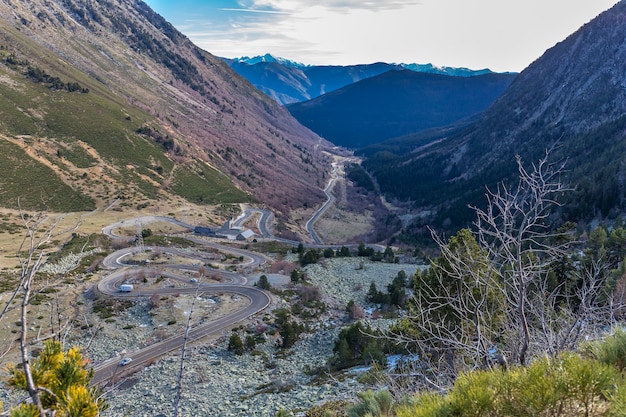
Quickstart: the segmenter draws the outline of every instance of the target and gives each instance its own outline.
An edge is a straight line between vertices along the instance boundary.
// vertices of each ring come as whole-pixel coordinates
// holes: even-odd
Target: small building
[[[250,229],[245,229],[236,235],[236,240],[241,241],[245,241],[255,236],[255,233]]]
[[[216,229],[202,226],[195,226],[193,230],[194,234],[210,237],[221,238],[231,240],[245,241],[256,235],[252,230],[237,226],[234,225],[232,217],[220,227]]]

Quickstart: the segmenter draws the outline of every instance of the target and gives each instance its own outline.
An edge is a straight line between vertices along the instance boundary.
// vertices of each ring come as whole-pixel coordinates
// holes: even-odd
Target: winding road
[[[268,293],[247,284],[247,278],[241,274],[219,270],[220,276],[228,281],[227,283],[211,284],[191,281],[188,275],[181,275],[169,271],[173,270],[186,271],[198,271],[202,268],[204,272],[218,271],[203,265],[212,261],[204,252],[164,247],[145,247],[145,251],[156,251],[199,261],[199,264],[181,264],[159,265],[158,271],[155,267],[133,265],[123,261],[137,252],[138,248],[131,247],[116,251],[105,258],[103,265],[112,272],[99,282],[98,289],[101,293],[116,297],[143,297],[155,294],[193,293],[202,294],[222,294],[227,293],[236,294],[248,300],[248,304],[243,308],[204,324],[192,328],[185,334],[173,336],[125,355],[133,359],[127,366],[121,366],[119,357],[112,358],[94,366],[93,384],[102,385],[112,380],[124,370],[146,363],[171,351],[181,348],[185,342],[198,339],[210,334],[214,334],[263,310],[271,303]],[[116,229],[134,227],[140,229],[142,225],[157,222],[167,222],[191,231],[195,227],[174,218],[158,216],[146,216],[114,223],[103,228],[102,232],[114,239],[133,240],[134,236],[121,236],[115,233]],[[198,244],[231,254],[242,259],[240,266],[250,268],[264,264],[268,259],[261,254],[208,241],[200,238],[187,236],[186,238]],[[182,285],[172,288],[150,288],[136,285],[131,292],[120,292],[120,285],[134,275],[138,275],[159,274],[177,281]],[[314,224],[335,200],[331,192],[338,178],[338,164],[334,162],[330,181],[324,190],[327,200],[313,215],[305,225],[314,243],[311,247],[321,247],[323,242],[314,229]],[[257,225],[262,237],[274,239],[296,245],[300,242],[277,238],[271,234],[268,225],[273,214],[270,210],[256,209],[247,209],[234,222],[235,226],[240,226],[255,213],[260,214]]]
[[[333,169],[331,173],[331,178],[324,191],[327,197],[327,201],[320,207],[306,223],[305,227],[308,233],[309,233],[315,244],[320,245],[324,243],[314,229],[314,225],[335,200],[335,198],[331,192],[336,182],[338,177],[337,173],[338,171],[338,164],[334,162],[332,163]]]
[[[120,357],[113,358],[93,366],[94,374],[91,384],[102,385],[126,369],[146,363],[171,351],[181,348],[185,342],[194,340],[216,333],[261,311],[269,305],[271,300],[267,293],[255,287],[247,285],[246,277],[237,273],[219,270],[220,276],[228,281],[227,283],[213,284],[190,281],[189,276],[164,270],[197,271],[201,269],[209,273],[218,271],[203,265],[210,260],[202,252],[166,247],[145,247],[144,251],[154,251],[201,261],[199,264],[179,264],[159,265],[159,268],[132,265],[124,260],[136,253],[139,249],[131,247],[119,250],[107,256],[103,262],[104,267],[112,271],[98,283],[98,289],[101,293],[117,297],[143,297],[155,294],[179,294],[183,293],[202,294],[236,294],[248,300],[245,307],[204,324],[193,327],[185,334],[173,336],[128,354],[124,356],[132,358],[132,362],[125,366],[120,365]],[[149,288],[136,285],[132,292],[120,292],[120,284],[134,276],[156,274],[178,281],[180,285],[175,288]],[[264,264],[267,259],[262,255],[241,249],[206,241],[198,238],[187,238],[199,244],[234,255],[242,259],[240,266],[252,268]],[[132,226],[138,222],[147,223],[158,221],[165,221],[188,228],[189,226],[175,219],[149,216],[117,223],[104,228],[102,232],[109,236],[122,238],[114,232],[116,228]]]

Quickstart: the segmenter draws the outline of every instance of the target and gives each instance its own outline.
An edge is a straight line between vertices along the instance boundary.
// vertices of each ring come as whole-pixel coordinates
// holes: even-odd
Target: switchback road
[[[201,261],[200,263],[160,265],[158,270],[150,267],[131,265],[123,260],[136,252],[138,248],[125,248],[111,254],[103,260],[104,267],[113,271],[98,283],[98,289],[101,293],[116,297],[143,297],[155,294],[236,294],[248,300],[248,304],[243,308],[207,323],[191,328],[187,334],[176,335],[125,355],[133,359],[125,368],[120,365],[120,357],[112,358],[93,367],[94,373],[92,384],[97,385],[104,384],[125,369],[146,363],[171,351],[181,348],[185,342],[195,340],[216,333],[265,309],[271,301],[269,295],[256,287],[246,285],[247,279],[241,274],[219,270],[220,277],[227,279],[229,283],[211,284],[196,282],[191,282],[188,276],[182,274],[186,271],[205,270],[209,273],[219,271],[208,268],[203,264],[208,261],[202,252],[165,247],[147,247],[145,251],[153,251]],[[175,288],[151,288],[138,286],[129,292],[120,292],[120,284],[136,275],[157,273],[178,281],[180,285]],[[255,267],[266,262],[266,258],[259,254],[241,249],[210,242],[197,238],[189,238],[197,243],[236,255],[242,259],[240,266]],[[133,226],[134,220],[109,226],[103,229],[104,234],[115,237],[114,228]],[[173,221],[182,226],[181,222],[167,218],[149,218],[153,221]],[[135,221],[148,222],[147,217]],[[180,275],[174,272],[166,272],[180,270]]]

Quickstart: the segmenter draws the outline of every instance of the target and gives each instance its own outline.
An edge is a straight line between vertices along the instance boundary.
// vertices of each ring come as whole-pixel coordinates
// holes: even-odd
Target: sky
[[[520,72],[549,49],[619,1],[615,0],[313,0],[143,0],[151,7],[201,48],[217,56],[229,58],[270,54],[309,65],[343,65],[366,64],[377,62],[431,64],[438,66],[464,67],[474,69],[488,68],[498,72]]]

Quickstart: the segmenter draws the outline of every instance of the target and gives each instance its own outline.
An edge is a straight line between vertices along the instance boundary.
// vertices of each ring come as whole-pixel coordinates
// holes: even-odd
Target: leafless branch
[[[473,207],[476,217],[474,233],[465,228],[447,242],[431,230],[432,237],[440,249],[440,257],[433,261],[427,274],[415,273],[415,290],[405,320],[389,335],[395,343],[419,354],[420,358],[407,372],[426,387],[444,387],[452,382],[459,372],[511,363],[525,365],[530,357],[547,353],[553,355],[576,346],[582,338],[593,337],[599,327],[609,328],[616,318],[617,311],[623,312],[624,295],[607,293],[607,280],[610,270],[608,262],[601,260],[585,260],[572,269],[572,276],[555,279],[551,272],[558,261],[569,259],[573,242],[568,230],[555,229],[551,222],[551,210],[558,206],[558,197],[570,189],[561,182],[564,164],[549,164],[548,153],[528,170],[524,166],[518,156],[519,181],[514,188],[502,183],[494,190],[486,190],[487,204],[485,209]]]
[[[26,233],[19,247],[17,254],[21,272],[16,292],[12,296],[13,300],[21,294],[22,299],[21,306],[21,325],[20,346],[22,366],[24,370],[27,388],[31,399],[38,409],[41,416],[46,414],[39,396],[40,387],[34,381],[30,366],[28,330],[28,311],[35,284],[35,276],[45,260],[47,244],[56,238],[76,230],[78,225],[64,229],[59,226],[63,218],[62,216],[53,219],[41,212],[31,216],[26,214],[20,207],[20,214],[22,222],[26,229]]]

